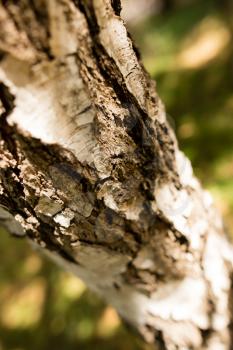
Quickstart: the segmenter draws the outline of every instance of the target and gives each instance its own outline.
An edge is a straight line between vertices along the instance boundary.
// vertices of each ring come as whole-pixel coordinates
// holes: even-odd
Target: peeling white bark
[[[16,124],[22,131],[27,132],[34,137],[41,139],[44,143],[58,143],[71,150],[81,162],[85,161],[90,164],[93,160],[93,149],[96,145],[92,129],[92,124],[95,113],[90,103],[90,101],[86,93],[75,62],[75,57],[71,56],[51,63],[41,64],[31,67],[25,67],[25,64],[18,61],[12,58],[6,58],[2,64],[2,70],[0,73],[0,79],[6,83],[10,87],[16,98],[16,107],[14,111],[10,116],[8,120],[10,125]]]

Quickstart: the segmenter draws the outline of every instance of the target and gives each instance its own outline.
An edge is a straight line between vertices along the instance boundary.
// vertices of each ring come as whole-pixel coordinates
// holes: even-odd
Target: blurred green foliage
[[[206,1],[194,1],[193,4],[164,14],[153,16],[130,29],[141,51],[145,66],[156,80],[159,93],[166,106],[170,121],[176,132],[181,148],[192,161],[195,172],[204,184],[213,194],[231,232],[233,232],[233,64],[233,39],[230,14],[219,6],[219,1],[204,0]],[[89,291],[87,291],[83,283],[74,277],[62,271],[44,258],[41,257],[24,242],[10,238],[5,232],[1,231],[0,255],[1,259],[0,272],[0,350],[46,350],[51,348],[68,349],[135,350],[150,349],[124,328],[114,310],[107,306]]]
[[[138,350],[142,349],[140,342],[123,327],[115,311],[106,305],[91,292],[87,290],[84,284],[77,278],[61,270],[55,265],[32,250],[25,242],[12,238],[4,231],[0,229],[1,237],[0,254],[1,258],[0,275],[0,350],[49,350],[53,348],[61,350],[67,349],[72,350],[89,350],[93,349],[114,350]]]

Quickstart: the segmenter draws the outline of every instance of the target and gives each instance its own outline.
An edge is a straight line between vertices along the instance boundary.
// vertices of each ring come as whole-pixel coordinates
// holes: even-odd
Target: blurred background
[[[141,51],[144,64],[157,83],[157,89],[166,106],[170,121],[176,132],[181,148],[191,160],[196,174],[206,188],[210,190],[215,198],[216,202],[225,219],[227,230],[233,238],[233,0],[124,0],[123,5],[123,14],[131,34]],[[107,350],[147,350],[151,348],[144,345],[122,325],[115,311],[105,304],[89,291],[81,281],[71,275],[66,273],[36,253],[24,242],[10,238],[5,232],[1,231],[0,248],[0,350],[47,350],[54,348],[61,350],[71,350],[75,349],[86,350],[94,349]]]

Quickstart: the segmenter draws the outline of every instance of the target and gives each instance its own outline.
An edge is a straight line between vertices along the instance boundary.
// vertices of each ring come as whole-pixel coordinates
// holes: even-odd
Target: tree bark
[[[84,280],[88,286],[116,308],[121,317],[141,334],[146,341],[154,344],[156,349],[203,349],[224,350],[232,348],[231,329],[232,282],[232,248],[225,236],[222,221],[213,204],[210,195],[203,190],[193,174],[190,163],[178,148],[176,139],[166,120],[165,110],[156,92],[155,85],[143,68],[138,52],[132,42],[120,17],[120,1],[116,0],[23,0],[19,2],[9,0],[2,2],[0,9],[0,48],[1,52],[0,73],[1,126],[0,135],[0,220],[14,235],[25,236],[35,245],[57,262]]]

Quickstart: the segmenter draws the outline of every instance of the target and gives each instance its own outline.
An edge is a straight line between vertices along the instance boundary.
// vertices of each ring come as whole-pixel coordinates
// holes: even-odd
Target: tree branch
[[[122,318],[132,325],[147,341],[155,344],[160,349],[228,349],[230,345],[230,313],[229,302],[232,298],[230,278],[232,271],[232,248],[225,238],[221,218],[214,207],[210,195],[203,190],[193,174],[190,163],[178,149],[175,137],[167,122],[164,107],[156,92],[154,83],[145,71],[138,54],[119,15],[120,1],[100,0],[86,1],[56,0],[34,2],[23,0],[18,7],[10,0],[0,7],[0,16],[3,20],[0,31],[2,56],[0,66],[1,94],[1,109],[0,220],[9,220],[14,216],[20,223],[30,239],[53,259],[83,279],[89,287],[98,293],[116,308]],[[11,214],[6,213],[6,207]]]

